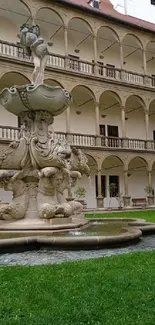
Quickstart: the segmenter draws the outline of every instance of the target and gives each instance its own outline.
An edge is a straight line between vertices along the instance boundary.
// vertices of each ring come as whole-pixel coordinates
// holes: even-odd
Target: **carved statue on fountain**
[[[67,218],[73,215],[82,213],[82,205],[74,200],[72,196],[72,189],[83,174],[89,175],[90,172],[87,163],[87,159],[80,149],[71,148],[65,138],[61,139],[56,136],[54,132],[49,132],[49,127],[53,122],[55,116],[61,114],[69,105],[71,98],[70,94],[65,90],[60,87],[54,87],[43,84],[44,69],[46,64],[47,56],[47,50],[43,39],[40,38],[40,30],[38,26],[29,27],[26,25],[21,26],[21,42],[29,52],[33,55],[35,67],[33,75],[33,84],[21,86],[16,86],[4,89],[0,95],[0,103],[10,112],[20,117],[22,125],[19,136],[19,140],[11,143],[6,151],[0,152],[0,186],[7,190],[12,190],[13,194],[13,199],[11,204],[0,204],[0,219],[5,220],[29,219],[33,220],[34,214],[39,219]],[[65,200],[67,189],[70,200]]]
[[[28,24],[24,24],[21,26],[20,35],[20,40],[21,44],[23,47],[25,52],[28,56],[32,56],[35,68],[33,74],[32,78],[32,82],[34,85],[38,85],[43,83],[44,77],[44,72],[46,65],[48,56],[48,52],[47,47],[44,41],[40,36],[40,28],[38,25],[34,25],[30,27],[29,26]]]

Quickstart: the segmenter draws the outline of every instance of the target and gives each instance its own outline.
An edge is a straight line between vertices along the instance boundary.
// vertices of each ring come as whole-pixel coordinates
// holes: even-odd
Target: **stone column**
[[[131,197],[129,196],[128,187],[128,170],[124,170],[124,192],[123,203],[125,208],[130,207],[130,201]]]
[[[145,121],[146,135],[146,140],[149,140],[149,115],[148,111],[145,111]]]
[[[152,187],[152,171],[150,169],[148,172],[148,183],[149,187],[153,188]]]
[[[66,111],[66,127],[67,139],[70,144],[71,144],[71,133],[70,135],[71,129],[70,114],[70,106],[69,106]]]
[[[93,36],[93,40],[94,54],[94,74],[97,75],[97,37],[95,36]]]
[[[147,69],[146,60],[146,51],[144,50],[142,50],[143,54],[143,65],[144,75],[148,74],[147,73]]]
[[[101,170],[98,170],[97,179],[97,183],[98,195],[96,199],[97,199],[97,208],[103,208],[103,198],[102,193],[101,178]]]
[[[120,68],[123,69],[123,63],[124,59],[123,52],[123,45],[120,41],[119,46],[120,44]]]
[[[70,124],[71,126],[70,119],[70,105],[66,110],[66,133],[70,133]]]
[[[97,101],[95,104],[95,115],[96,129],[96,144],[97,146],[101,146],[101,139],[99,129],[99,104]]]
[[[150,191],[151,192],[147,194],[148,204],[149,206],[153,206],[154,204],[154,196],[152,192],[152,172],[150,169],[148,172],[148,184]]]
[[[119,46],[120,44],[120,62],[121,76],[122,81],[123,79],[123,71],[122,71],[124,67],[124,63],[123,65],[124,60],[123,49],[123,45],[120,41]]]
[[[67,67],[67,66],[68,61],[67,63],[68,59],[67,61],[68,53],[68,30],[66,26],[64,26],[64,39],[65,53],[65,67]]]
[[[122,137],[125,138],[126,136],[126,128],[125,113],[125,108],[123,105],[121,108],[121,114],[122,128]]]

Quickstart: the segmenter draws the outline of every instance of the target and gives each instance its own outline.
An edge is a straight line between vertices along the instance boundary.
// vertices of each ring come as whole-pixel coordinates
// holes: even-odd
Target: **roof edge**
[[[140,26],[131,22],[127,21],[124,20],[102,12],[97,9],[91,8],[85,7],[87,6],[77,4],[67,0],[59,0],[59,3],[63,5],[66,5],[70,7],[82,10],[92,15],[92,14],[100,17],[104,17],[111,20],[117,23],[119,23],[123,25],[133,27],[139,30],[145,31],[149,32],[154,33],[154,30],[146,27]],[[55,0],[54,0],[50,0],[48,1],[55,2]],[[128,17],[130,17],[129,15]],[[132,18],[134,18],[133,16]]]

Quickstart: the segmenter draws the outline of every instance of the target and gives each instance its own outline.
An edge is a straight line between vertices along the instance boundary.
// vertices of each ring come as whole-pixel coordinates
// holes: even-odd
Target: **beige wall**
[[[0,125],[14,126],[18,126],[17,123],[17,117],[11,113],[10,113],[7,111],[0,105]]]

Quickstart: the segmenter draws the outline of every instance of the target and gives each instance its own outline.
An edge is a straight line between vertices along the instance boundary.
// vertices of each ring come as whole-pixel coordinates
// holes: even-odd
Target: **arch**
[[[94,164],[93,164],[93,168],[95,166],[97,169],[98,165],[96,159],[90,154],[86,153],[85,154],[88,159],[88,164],[91,169],[92,166],[90,165],[89,164],[89,158],[91,162],[91,160],[92,160]]]
[[[155,40],[153,39],[151,39],[146,45],[145,52],[146,50],[146,70],[148,75],[153,75],[155,74],[155,70],[154,66],[155,62]],[[154,88],[154,79],[152,79],[152,85]]]
[[[20,28],[23,23],[25,23],[30,20],[31,16],[32,17],[30,8],[22,0],[22,2],[18,0],[14,0],[13,3],[13,7],[10,1],[3,1],[3,5],[1,9],[1,18],[0,35],[0,39],[4,39],[6,41],[13,43],[19,42],[18,32],[19,34],[20,32]],[[5,27],[8,23],[8,28]],[[5,20],[7,20],[7,23],[6,22]],[[12,23],[12,28],[11,26]]]
[[[101,28],[106,28],[108,29],[111,30],[112,33],[114,33],[115,36],[115,35],[119,43],[120,42],[120,38],[118,34],[113,28],[107,25],[102,25],[97,29],[97,35],[98,35],[98,33]],[[97,36],[97,37],[99,37]]]
[[[45,84],[53,86],[61,86],[59,87],[64,88],[64,86],[58,81],[51,78],[45,78],[44,81]]]
[[[138,96],[140,95],[136,95],[132,94],[134,95],[129,95],[126,99],[125,103],[125,107],[127,107],[127,102],[130,98],[137,99],[138,99],[138,100],[144,108],[145,109],[146,108],[146,104],[142,97]]]
[[[71,91],[71,94],[76,88],[80,87],[86,89],[90,94],[93,98],[95,102],[96,97],[95,99],[95,95],[93,91],[91,91],[93,90],[88,87],[84,85],[79,84],[75,86],[74,86]]]
[[[143,43],[142,42],[137,35],[135,35],[131,33],[126,33],[123,38],[122,41],[123,44],[124,42],[125,37],[130,36],[131,36],[135,39],[137,40],[137,41],[140,45],[141,49],[144,49]]]
[[[93,92],[87,87],[82,85],[78,85],[73,88],[71,92],[72,100],[70,105],[71,127],[71,132],[84,134],[84,135],[88,134],[93,135],[91,134],[95,134],[95,122],[94,124],[95,118],[95,101]],[[91,139],[90,137],[90,141],[94,141]],[[87,123],[87,127],[86,129],[86,125]]]
[[[148,105],[149,107],[149,111],[151,106],[151,105],[155,104],[155,99],[151,99]]]
[[[100,102],[102,96],[106,95],[107,93],[107,95],[111,94],[113,98],[117,99],[120,105],[122,106],[122,100],[120,96],[115,92],[110,90],[105,90],[105,92],[104,90],[100,96],[99,101]]]
[[[137,159],[141,160],[144,164],[146,168],[147,171],[149,168],[149,163],[148,162],[143,156],[139,155],[137,156],[131,157],[129,161],[128,162],[128,169],[129,171],[129,166],[133,161],[133,160]]]
[[[154,43],[155,45],[155,39],[153,39],[149,40],[146,44],[146,51],[148,46],[148,45],[152,43]]]
[[[153,165],[155,164],[155,160],[152,160],[149,165],[149,170],[152,171],[154,170],[155,172],[155,167],[153,170]]]
[[[83,21],[89,28],[92,34],[93,34],[93,30],[89,22],[83,18],[81,17],[75,16],[73,17],[69,20],[67,26],[69,30],[69,25],[71,21],[78,19]]]
[[[120,166],[115,166],[117,167],[124,166],[124,162],[123,161],[118,155],[109,154],[105,156],[102,162],[101,166],[103,167],[103,165],[106,160],[106,159],[111,158],[113,158],[119,161],[121,164]]]
[[[39,12],[40,11],[46,9],[52,11],[58,16],[59,16],[59,17],[61,21],[63,26],[64,26],[64,20],[61,15],[58,11],[48,6],[44,6],[40,8],[39,8],[37,12],[36,13],[36,18],[37,20],[37,16]]]
[[[28,10],[32,17],[32,12],[30,8],[27,3],[23,0],[19,0],[19,2],[21,2],[24,6],[25,4],[25,6]]]
[[[16,85],[29,84],[31,83],[29,79],[23,74],[18,72],[12,71],[8,72],[7,72],[2,75],[0,79],[0,89],[2,90],[3,88],[10,87]]]

